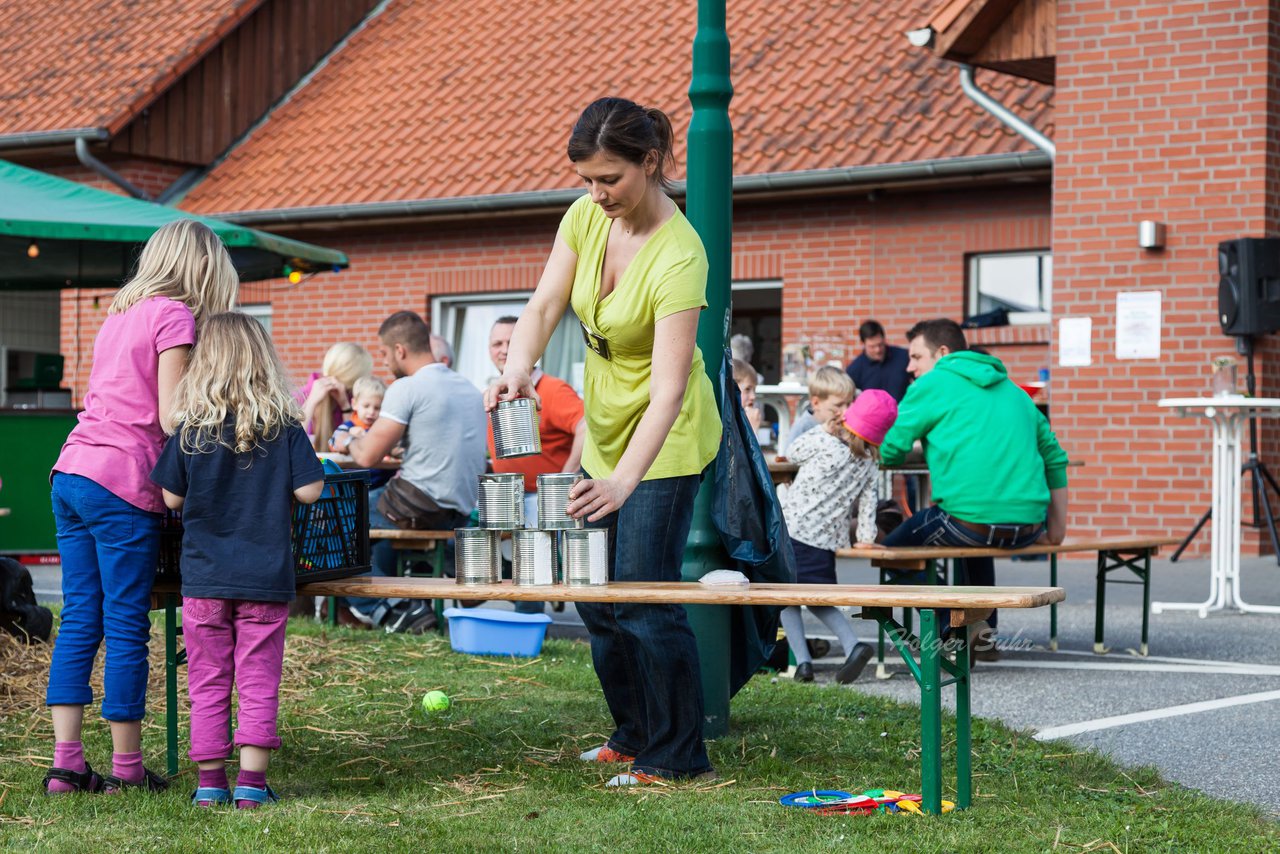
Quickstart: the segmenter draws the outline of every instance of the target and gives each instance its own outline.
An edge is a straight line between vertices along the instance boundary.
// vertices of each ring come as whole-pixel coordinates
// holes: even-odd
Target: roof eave
[[[99,127],[85,127],[81,128],[62,129],[6,134],[0,134],[0,150],[15,149],[41,148],[74,144],[77,139],[84,139],[91,142],[105,141],[112,135],[108,129]]]
[[[999,176],[1021,177],[1052,168],[1052,161],[1041,151],[937,159],[913,162],[734,176],[732,187],[735,197],[803,193],[827,190],[870,189]],[[302,224],[322,226],[327,223],[416,218],[457,219],[486,214],[528,212],[566,207],[583,193],[581,188],[560,189],[487,195],[271,209],[230,211],[202,214],[247,225]],[[683,182],[676,182],[673,194],[680,198],[686,193]]]

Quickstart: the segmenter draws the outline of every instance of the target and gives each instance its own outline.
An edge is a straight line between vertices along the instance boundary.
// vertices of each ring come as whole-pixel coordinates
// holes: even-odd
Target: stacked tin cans
[[[517,585],[542,585],[563,583],[572,586],[602,585],[608,582],[608,533],[602,529],[585,529],[583,520],[570,517],[566,511],[571,490],[583,477],[578,473],[538,475],[538,527],[528,526],[524,514],[524,475],[491,473],[479,477],[479,511],[480,527],[455,530],[457,583],[463,585],[492,584],[501,582],[501,540],[504,533],[510,532],[512,539],[512,582]]]

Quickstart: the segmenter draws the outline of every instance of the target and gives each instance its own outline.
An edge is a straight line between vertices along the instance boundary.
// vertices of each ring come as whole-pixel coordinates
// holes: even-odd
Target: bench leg
[[[1149,647],[1148,641],[1149,623],[1149,618],[1151,610],[1151,590],[1150,586],[1151,576],[1151,550],[1146,550],[1144,554],[1144,567],[1142,575],[1143,595],[1142,630],[1141,635],[1140,654],[1144,657],[1148,655]]]
[[[166,592],[164,605],[165,619],[166,704],[166,746],[167,772],[169,777],[175,777],[178,772],[178,695],[177,672],[178,663],[177,642],[177,594]]]
[[[1056,652],[1058,649],[1058,624],[1057,603],[1050,603],[1050,633],[1049,650]],[[1050,587],[1058,587],[1058,575],[1057,554],[1054,553],[1049,555],[1050,569]]]
[[[883,623],[877,621],[878,628],[877,651],[876,678],[880,680],[885,680],[890,678],[891,674],[888,673],[885,658],[885,631]],[[880,572],[880,584],[883,585],[891,583],[889,571],[882,568]]]
[[[331,596],[327,597],[328,609],[328,622],[331,627],[336,627],[338,624],[337,603],[338,597]]]
[[[1099,551],[1097,561],[1094,652],[1099,655],[1106,654],[1107,650],[1104,643],[1105,597],[1107,568],[1106,553]]]
[[[955,652],[953,683],[955,687],[956,709],[956,730],[957,808],[969,809],[972,798],[972,750],[970,684],[970,665],[967,627],[952,630],[951,637]]]
[[[444,542],[436,542],[433,551],[432,565],[434,578],[444,578]],[[433,599],[433,608],[436,618],[436,632],[442,635],[445,631],[444,604],[444,599]]]
[[[920,646],[922,804],[924,811],[935,815],[941,813],[941,671],[940,660],[942,655],[936,610],[925,609],[920,612],[921,627]]]

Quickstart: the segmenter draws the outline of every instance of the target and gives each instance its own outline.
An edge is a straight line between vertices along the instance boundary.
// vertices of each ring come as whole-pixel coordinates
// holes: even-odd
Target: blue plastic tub
[[[478,608],[467,609],[449,608],[443,612],[449,624],[449,631],[452,647],[455,651],[475,655],[490,655],[532,657],[539,655],[551,617],[544,614],[525,614],[502,610]]]

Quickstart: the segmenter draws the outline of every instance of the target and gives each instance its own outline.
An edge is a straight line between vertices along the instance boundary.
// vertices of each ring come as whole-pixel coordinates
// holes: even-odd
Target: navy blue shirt
[[[850,363],[846,371],[859,391],[874,389],[884,390],[900,403],[905,394],[911,378],[907,371],[909,360],[908,352],[905,348],[887,345],[884,361],[878,362],[871,361],[864,352]]]
[[[151,475],[152,481],[172,493],[184,497],[181,566],[182,596],[260,601],[290,601],[296,596],[291,537],[293,490],[323,479],[323,469],[307,436],[299,425],[285,428],[274,440],[264,441],[251,453],[237,454],[219,443],[208,453],[190,454],[183,452],[178,434],[169,438]]]

